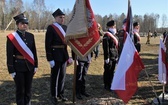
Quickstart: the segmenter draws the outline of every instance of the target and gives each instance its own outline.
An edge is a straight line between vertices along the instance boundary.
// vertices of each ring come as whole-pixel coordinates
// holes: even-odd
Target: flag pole
[[[162,102],[164,102],[164,98],[165,90],[165,84],[163,82],[163,89],[162,98]]]
[[[74,56],[75,54],[74,59],[74,70],[73,83],[73,103],[75,103],[76,99],[75,101],[76,91],[76,77],[77,63],[77,55],[75,53]]]
[[[164,81],[166,81],[166,77],[165,73],[162,73],[163,81],[162,85],[163,83],[163,85],[162,98],[162,102],[164,102],[165,90],[165,86],[166,82]]]
[[[160,105],[160,101],[157,95],[153,85],[151,81],[147,72],[146,69],[144,70],[150,83],[154,93],[156,98],[157,98],[157,100],[159,104]]]

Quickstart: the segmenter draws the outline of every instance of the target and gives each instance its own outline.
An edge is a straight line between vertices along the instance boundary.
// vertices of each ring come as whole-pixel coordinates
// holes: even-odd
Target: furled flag
[[[98,31],[98,29],[96,21],[94,17],[94,14],[90,5],[90,4],[89,0],[76,0],[73,10],[72,15],[72,17],[68,25],[66,34],[65,38],[66,38],[68,44],[77,55],[81,57],[84,57],[90,53],[99,42],[100,44],[100,37]]]
[[[166,73],[167,75],[166,71],[167,73],[166,68],[166,49],[164,45],[163,40],[160,38],[159,54],[158,63],[159,67],[158,65],[158,79],[162,84],[166,84]]]
[[[119,97],[120,98],[125,102],[123,103],[127,103],[130,99],[135,93],[137,89],[137,82],[138,76],[141,70],[144,69],[144,66],[136,49],[130,37],[130,35],[127,35],[126,41],[124,45],[123,50],[120,57],[114,76],[111,87],[112,90],[116,90],[115,91]],[[124,68],[123,66],[124,64]]]
[[[125,29],[127,33],[128,31],[128,35],[129,33],[132,39],[133,39],[132,33],[133,31],[133,21],[132,14],[132,10],[130,2],[130,0],[128,0],[128,9],[127,16],[126,25],[126,29]]]

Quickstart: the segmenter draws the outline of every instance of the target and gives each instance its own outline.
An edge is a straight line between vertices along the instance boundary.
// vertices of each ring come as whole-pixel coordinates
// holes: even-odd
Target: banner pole
[[[145,72],[150,83],[154,93],[156,98],[157,98],[157,100],[159,104],[160,105],[160,101],[157,95],[153,85],[151,81],[147,72],[145,68]]]
[[[73,103],[75,103],[76,91],[76,77],[77,63],[77,55],[75,53],[74,62],[74,74],[73,78],[74,76],[73,81]]]
[[[162,98],[162,102],[164,102],[164,98],[165,90],[165,84],[163,82],[163,89]]]

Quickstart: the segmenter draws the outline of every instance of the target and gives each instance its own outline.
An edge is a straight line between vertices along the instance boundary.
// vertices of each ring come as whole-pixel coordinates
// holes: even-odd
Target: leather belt
[[[27,59],[23,56],[19,55],[15,55],[15,58],[20,59]]]
[[[65,45],[53,45],[55,46],[50,46],[53,48],[65,48]]]

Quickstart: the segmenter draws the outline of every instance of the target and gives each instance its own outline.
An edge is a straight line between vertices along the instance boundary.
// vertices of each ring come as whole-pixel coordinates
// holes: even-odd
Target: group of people
[[[108,29],[105,33],[103,37],[103,43],[104,61],[104,74],[103,72],[104,87],[105,89],[111,91],[111,84],[113,79],[115,68],[122,51],[126,38],[128,34],[126,31],[126,19],[124,19],[122,29],[118,30],[118,33],[116,30],[116,22],[113,20],[109,21],[106,25]],[[134,43],[135,47],[136,48],[139,53],[141,49],[140,38],[139,31],[140,27],[138,22],[134,22],[133,25],[133,37],[132,39]]]
[[[8,71],[11,75],[15,82],[16,88],[16,101],[17,105],[31,105],[31,92],[33,76],[37,71],[38,65],[38,61],[34,36],[33,34],[26,31],[28,27],[29,22],[27,18],[26,18],[23,13],[13,17],[16,22],[17,30],[7,36],[6,50],[7,54],[7,63]],[[67,48],[67,44],[64,39],[65,38],[67,26],[64,25],[64,21],[65,15],[59,8],[52,14],[56,22],[48,26],[45,36],[45,44],[46,58],[49,64],[51,69],[50,82],[50,90],[51,100],[54,105],[58,104],[58,100],[66,101],[68,100],[64,95],[64,85],[66,73],[66,68],[68,64],[72,63],[75,58],[75,54],[72,50],[72,59],[69,55]],[[104,87],[105,89],[110,90],[112,80],[115,68],[116,65],[127,35],[126,33],[124,24],[126,23],[126,19],[123,23],[123,27],[118,33],[116,30],[116,23],[114,20],[110,20],[107,24],[108,31],[104,32],[100,32],[100,34],[103,33],[102,38],[103,49],[104,57],[104,71],[103,75]],[[85,83],[86,82],[85,77],[89,68],[91,61],[92,55],[91,53],[84,58],[82,58],[77,56],[76,59],[78,63],[77,65],[76,80],[76,99],[83,99],[83,96],[88,97],[91,95],[86,92],[86,88]],[[139,24],[140,23],[136,22],[132,25],[134,26],[133,35],[134,36],[133,41],[139,53],[140,50],[140,43],[139,28]],[[98,56],[99,52],[95,51],[95,60]],[[100,24],[98,24],[98,28],[100,28]],[[99,44],[97,47],[99,50]]]
[[[38,66],[38,61],[37,57],[35,41],[34,36],[32,33],[27,32],[29,22],[27,18],[25,17],[23,13],[22,13],[12,18],[16,21],[17,30],[11,34],[7,35],[7,42],[6,46],[7,62],[8,71],[11,75],[15,82],[16,90],[16,104],[19,105],[31,105],[31,93],[32,83],[33,77],[37,70]],[[69,57],[67,49],[67,45],[64,39],[67,26],[63,25],[64,21],[65,15],[60,9],[58,9],[52,14],[55,19],[54,23],[48,26],[45,37],[45,44],[46,58],[50,65],[51,69],[50,82],[50,86],[51,100],[53,104],[57,104],[58,99],[60,99],[63,101],[67,101],[68,99],[63,95],[64,93],[64,84],[66,72],[66,68],[67,64],[72,63],[73,60]]]

